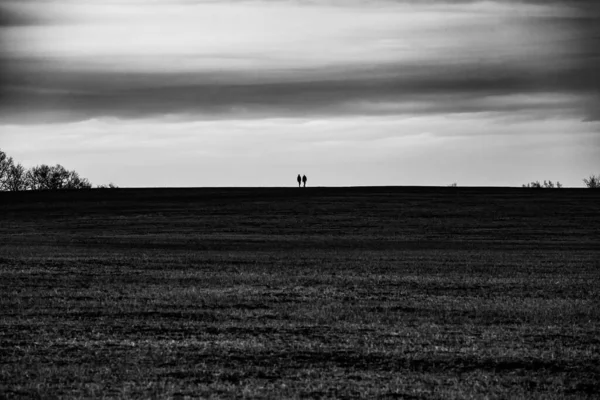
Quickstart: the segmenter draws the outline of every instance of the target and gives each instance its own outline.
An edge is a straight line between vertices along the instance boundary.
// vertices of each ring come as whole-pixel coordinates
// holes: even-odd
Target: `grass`
[[[0,193],[0,397],[13,398],[392,398],[415,399],[488,398],[594,398],[600,391],[600,281],[600,194],[583,190],[553,190],[449,188],[378,188],[214,189],[129,189],[52,193]]]

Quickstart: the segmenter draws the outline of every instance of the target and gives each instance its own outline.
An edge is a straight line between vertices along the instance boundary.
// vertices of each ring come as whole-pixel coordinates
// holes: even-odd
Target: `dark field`
[[[392,188],[194,189],[97,190],[74,192],[0,193],[0,398],[131,398],[236,397],[301,398],[352,397],[422,399],[480,398],[597,398],[600,388],[600,191],[586,189]]]

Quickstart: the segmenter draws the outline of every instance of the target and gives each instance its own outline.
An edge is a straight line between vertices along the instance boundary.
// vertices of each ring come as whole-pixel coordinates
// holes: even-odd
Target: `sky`
[[[42,164],[60,164],[97,184],[113,183],[121,187],[226,186],[295,186],[297,174],[307,174],[309,186],[444,185],[475,186],[518,186],[536,180],[558,180],[566,186],[583,186],[582,179],[600,171],[600,7],[595,0],[421,0],[3,0],[0,6],[0,149],[27,167]]]

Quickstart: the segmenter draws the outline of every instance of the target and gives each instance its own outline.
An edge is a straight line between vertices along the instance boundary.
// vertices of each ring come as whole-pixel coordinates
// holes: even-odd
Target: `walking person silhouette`
[[[298,174],[297,179],[297,180],[299,187],[301,187],[301,183],[302,179],[300,174]]]
[[[303,174],[302,181],[304,185],[305,188],[306,186],[307,178],[305,174],[304,176]]]

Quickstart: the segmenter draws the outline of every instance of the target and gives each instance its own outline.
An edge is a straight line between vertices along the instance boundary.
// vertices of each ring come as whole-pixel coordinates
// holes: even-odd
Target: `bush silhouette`
[[[588,188],[600,188],[600,175],[590,175],[590,177],[588,178],[584,178],[583,181]]]
[[[527,188],[534,188],[538,189],[543,188],[559,188],[559,189],[563,187],[563,185],[558,181],[555,183],[550,180],[546,181],[545,179],[542,184],[538,181],[534,181],[530,183],[526,184],[523,184],[522,187]]]
[[[93,185],[85,178],[80,177],[76,171],[72,170],[68,170],[61,165],[49,166],[44,164],[33,167],[27,170],[20,164],[15,164],[12,158],[7,156],[6,153],[0,150],[0,191],[46,190],[77,189],[90,189]]]
[[[72,189],[88,189],[92,187],[91,183],[86,179],[80,177],[76,171],[69,171],[59,164],[53,167],[44,164],[31,168],[27,173],[27,178],[30,190],[49,190]]]
[[[109,185],[98,185],[97,188],[100,189],[118,189],[118,186],[117,186],[112,183],[107,184]]]

